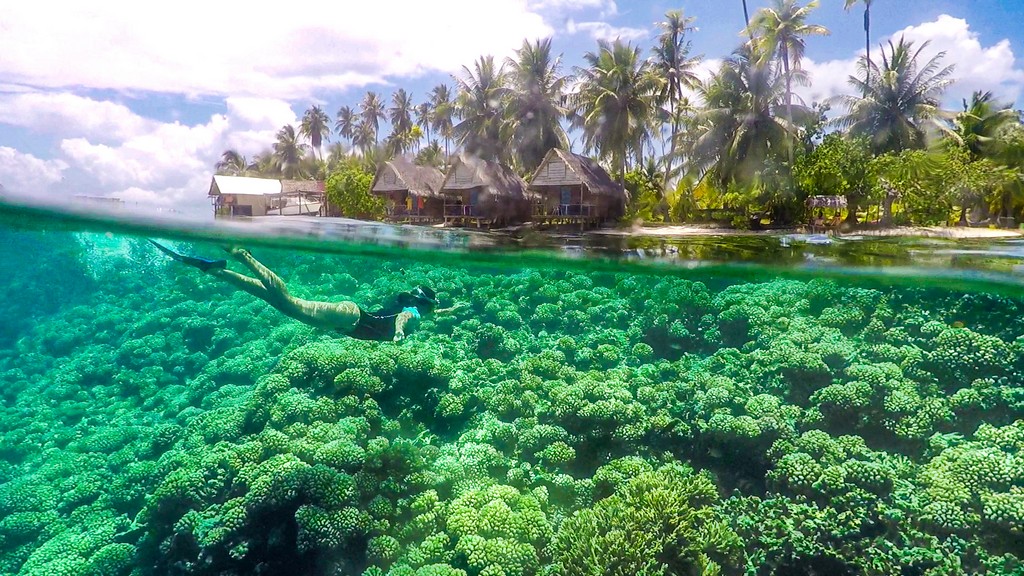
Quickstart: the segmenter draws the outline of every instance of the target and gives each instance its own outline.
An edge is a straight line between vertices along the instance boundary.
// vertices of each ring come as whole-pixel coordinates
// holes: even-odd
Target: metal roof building
[[[212,178],[208,195],[213,201],[216,215],[227,216],[303,215],[319,215],[324,202],[323,183],[316,181],[301,181],[220,175],[216,175]]]

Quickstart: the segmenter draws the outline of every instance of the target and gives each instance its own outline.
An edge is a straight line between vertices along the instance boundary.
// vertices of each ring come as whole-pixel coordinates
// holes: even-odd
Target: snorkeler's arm
[[[453,313],[461,309],[468,307],[469,303],[464,302],[460,302],[448,308],[439,309],[435,309],[433,312],[434,315],[448,314]]]
[[[395,317],[395,334],[393,341],[397,342],[402,340],[405,338],[405,334],[404,330],[410,319],[413,319],[413,313],[404,310]]]

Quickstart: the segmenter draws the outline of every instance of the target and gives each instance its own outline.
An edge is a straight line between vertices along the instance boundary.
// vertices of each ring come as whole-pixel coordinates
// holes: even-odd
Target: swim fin
[[[227,266],[227,260],[214,260],[198,257],[193,257],[184,255],[177,253],[166,247],[150,239],[147,240],[160,250],[175,260],[199,269],[205,272],[215,269],[225,269]]]

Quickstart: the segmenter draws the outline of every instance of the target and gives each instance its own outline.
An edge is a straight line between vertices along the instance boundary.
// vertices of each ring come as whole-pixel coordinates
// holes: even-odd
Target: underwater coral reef
[[[3,232],[5,241],[62,248],[60,266],[39,270],[17,259],[0,262],[7,279],[2,307],[10,322],[0,334],[0,575],[237,575],[316,574],[345,576],[724,575],[1019,575],[1024,573],[1024,303],[992,295],[846,285],[833,280],[741,282],[710,277],[599,273],[568,269],[486,269],[254,248],[300,297],[379,303],[414,284],[432,285],[442,303],[469,302],[456,315],[430,317],[402,343],[365,342],[323,333],[284,317],[263,302],[165,258],[136,238]],[[199,244],[181,248],[198,254],[217,249]]]

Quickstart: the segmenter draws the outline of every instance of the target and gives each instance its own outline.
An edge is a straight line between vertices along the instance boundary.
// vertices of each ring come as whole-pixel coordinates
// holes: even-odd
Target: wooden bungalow
[[[628,199],[626,191],[596,162],[590,158],[560,149],[551,149],[530,179],[529,189],[532,202],[532,220],[540,224],[578,224],[582,226],[595,225],[623,217]]]
[[[444,199],[444,221],[446,225],[503,225],[526,220],[529,215],[529,201],[526,194],[528,185],[512,169],[496,162],[487,161],[461,153],[451,164],[440,189]]]
[[[214,175],[208,195],[213,202],[215,215],[220,216],[312,215],[321,215],[324,203],[324,182],[314,181],[284,180],[220,175]]]
[[[439,192],[445,175],[435,167],[417,165],[405,158],[396,158],[382,164],[377,170],[370,192],[385,197],[387,202],[387,218],[392,221],[400,222],[419,223],[439,222],[444,220],[444,199]]]

